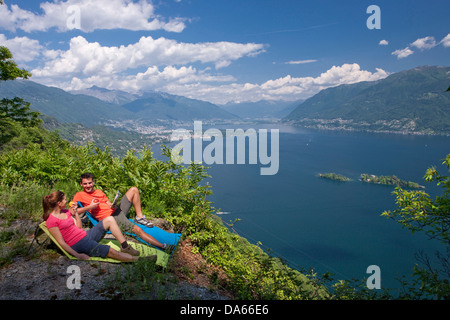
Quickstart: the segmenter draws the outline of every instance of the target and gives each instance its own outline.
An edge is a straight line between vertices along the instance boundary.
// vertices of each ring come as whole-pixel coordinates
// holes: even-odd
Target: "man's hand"
[[[99,200],[95,198],[94,198],[91,203],[90,206],[90,210],[95,209],[99,206]]]
[[[117,205],[113,205],[110,201],[105,202],[108,204],[110,208],[115,209],[117,208]]]

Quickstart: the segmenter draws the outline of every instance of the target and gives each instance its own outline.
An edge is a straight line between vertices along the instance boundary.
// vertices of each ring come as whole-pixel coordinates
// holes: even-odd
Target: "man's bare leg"
[[[143,218],[143,215],[141,205],[141,200],[138,188],[134,187],[132,187],[124,194],[133,205],[135,209],[137,219],[138,218]]]
[[[153,223],[147,220],[143,214],[141,206],[141,201],[140,194],[138,188],[134,187],[131,187],[125,194],[125,195],[130,202],[131,202],[135,209],[136,215],[135,221],[147,227],[153,227]]]
[[[139,227],[135,225],[132,230],[133,234],[134,233],[145,241],[151,244],[160,248],[164,248],[164,244],[163,244],[158,241],[153,237],[150,235],[146,233]]]

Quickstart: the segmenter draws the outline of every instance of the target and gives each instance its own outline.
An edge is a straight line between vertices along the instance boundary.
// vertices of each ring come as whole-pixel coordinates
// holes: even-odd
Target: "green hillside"
[[[5,98],[11,98],[18,96],[31,103],[31,108],[44,114],[55,117],[60,122],[73,122],[82,123],[88,126],[94,125],[102,122],[108,119],[128,119],[130,116],[126,110],[115,104],[105,102],[93,97],[82,95],[74,95],[58,88],[45,86],[29,80],[15,80],[13,81],[5,81],[0,84],[0,97]]]
[[[316,127],[350,129],[377,131],[382,130],[393,131],[450,134],[450,93],[446,91],[450,82],[449,76],[450,72],[450,67],[424,66],[393,74],[382,80],[371,82],[364,82],[325,89],[301,104],[283,120],[291,123]]]
[[[91,143],[103,150],[107,147],[114,156],[118,157],[122,157],[131,149],[141,151],[146,146],[151,146],[158,143],[167,143],[170,138],[168,134],[161,133],[145,134],[139,133],[132,131],[117,130],[106,126],[96,125],[89,127],[79,123],[61,123],[51,116],[41,115],[42,123],[43,128],[55,133],[65,140],[76,145],[83,146]]]
[[[265,100],[261,100],[256,102],[250,102],[230,103],[220,106],[223,109],[244,119],[248,119],[252,120],[257,119],[275,119],[273,118],[279,119],[284,117],[290,113],[300,102],[277,100],[278,101]]]

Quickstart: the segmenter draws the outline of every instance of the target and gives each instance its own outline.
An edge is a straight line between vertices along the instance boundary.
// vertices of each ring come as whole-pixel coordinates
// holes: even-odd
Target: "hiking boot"
[[[153,255],[149,256],[139,257],[139,260],[143,260],[152,262],[156,262],[157,260],[157,255]]]
[[[141,218],[135,218],[135,222],[137,223],[145,226],[151,228],[155,225],[152,223],[151,223],[145,216]]]
[[[174,245],[170,245],[164,244],[163,249],[162,247],[163,251],[165,251],[167,253],[171,253],[173,251],[174,247]]]
[[[140,254],[140,252],[136,250],[130,245],[129,245],[125,248],[121,248],[121,252],[131,254],[129,255],[135,256],[139,256]]]

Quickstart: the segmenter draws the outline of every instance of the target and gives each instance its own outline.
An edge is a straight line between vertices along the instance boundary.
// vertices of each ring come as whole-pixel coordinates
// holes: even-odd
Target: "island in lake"
[[[425,187],[420,185],[417,183],[403,180],[394,175],[388,176],[378,176],[371,174],[365,174],[365,173],[360,176],[360,180],[367,183],[398,186],[403,188],[420,189],[424,189]],[[351,179],[340,174],[334,173],[320,173],[317,177],[338,181],[351,181]]]
[[[319,177],[328,179],[338,181],[350,181],[351,179],[342,175],[334,173],[322,173],[318,175]]]
[[[369,183],[388,185],[393,185],[405,188],[421,189],[426,188],[414,182],[408,181],[403,180],[394,175],[390,176],[378,176],[371,174],[361,174],[361,181]]]

